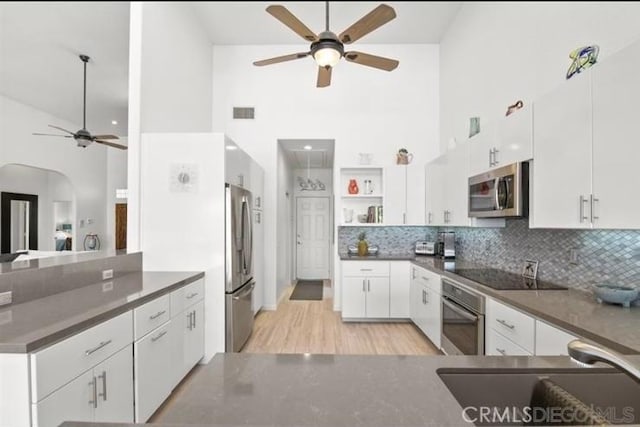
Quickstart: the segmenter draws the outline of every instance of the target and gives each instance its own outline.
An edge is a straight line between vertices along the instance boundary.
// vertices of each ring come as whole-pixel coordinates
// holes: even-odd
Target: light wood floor
[[[241,351],[249,353],[275,353],[350,354],[373,355],[377,354],[394,355],[436,355],[441,354],[425,336],[411,323],[396,322],[392,323],[342,322],[340,312],[333,311],[333,297],[326,297],[321,301],[292,301],[288,299],[294,287],[290,287],[276,311],[261,311],[256,317],[252,336]],[[325,294],[331,294],[331,290],[325,287]]]

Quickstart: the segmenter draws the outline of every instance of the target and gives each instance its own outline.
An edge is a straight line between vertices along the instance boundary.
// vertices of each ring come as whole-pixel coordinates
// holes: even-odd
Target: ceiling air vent
[[[254,119],[255,117],[255,111],[254,107],[233,107],[233,118],[236,119]]]

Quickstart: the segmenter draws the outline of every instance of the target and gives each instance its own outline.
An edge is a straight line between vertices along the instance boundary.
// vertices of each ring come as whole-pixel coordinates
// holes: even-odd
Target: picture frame
[[[524,263],[522,275],[523,277],[535,280],[537,279],[538,261],[534,260],[525,260],[525,265]]]

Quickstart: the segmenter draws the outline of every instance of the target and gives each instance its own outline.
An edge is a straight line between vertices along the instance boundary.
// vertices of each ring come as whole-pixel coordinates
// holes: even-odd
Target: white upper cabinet
[[[428,163],[425,168],[425,217],[427,225],[437,226],[444,225],[444,217],[443,213],[445,209],[444,206],[444,181],[446,161],[446,156],[441,156],[436,159]]]
[[[447,153],[447,160],[445,168],[444,180],[441,184],[445,187],[444,200],[446,201],[443,215],[445,225],[452,226],[470,226],[470,221],[468,215],[468,176],[469,143],[463,143]]]
[[[638,140],[638,120],[640,116],[640,79],[637,74],[640,64],[640,43],[637,43],[609,57],[592,68],[593,114],[593,228],[640,228],[640,200],[633,184],[637,180],[636,174],[640,157],[640,144]]]
[[[424,167],[418,164],[410,164],[408,165],[398,165],[385,167],[385,175],[384,224],[399,225],[425,225],[425,174]]]
[[[486,124],[482,123],[480,132],[472,137],[468,139],[469,147],[469,176],[477,175],[494,168],[494,150],[497,145],[496,129],[495,122],[490,122]]]
[[[591,128],[592,122],[590,73],[583,73],[575,76],[534,104],[534,136],[533,191],[530,210],[531,214],[530,223],[531,227],[548,228],[589,228],[591,184],[591,167],[592,149]]]
[[[406,195],[407,199],[406,203],[407,207],[406,221],[405,224],[410,225],[426,225],[425,204],[425,171],[424,164],[413,163],[406,166]]]

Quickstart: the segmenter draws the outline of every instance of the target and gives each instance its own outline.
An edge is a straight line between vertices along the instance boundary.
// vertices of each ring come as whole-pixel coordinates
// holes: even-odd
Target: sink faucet
[[[634,364],[626,357],[621,353],[577,339],[572,341],[568,345],[568,354],[576,361],[591,365],[597,362],[603,362],[620,369],[640,383],[640,366]]]

